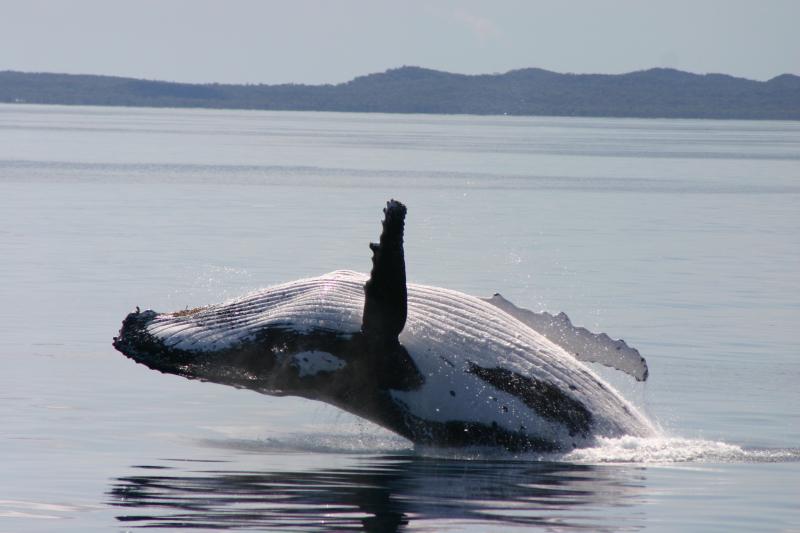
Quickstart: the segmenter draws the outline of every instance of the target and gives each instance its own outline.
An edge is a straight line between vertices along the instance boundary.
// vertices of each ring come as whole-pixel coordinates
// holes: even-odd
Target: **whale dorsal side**
[[[378,243],[369,243],[373,254],[372,261],[373,265],[369,279],[364,285],[365,297],[361,331],[371,344],[389,346],[398,344],[398,337],[405,325],[407,317],[407,292],[403,244],[404,221],[407,208],[399,201],[389,200],[384,211],[383,229]]]
[[[562,312],[556,315],[545,312],[537,313],[530,310],[518,307],[497,293],[493,297],[482,299],[497,307],[544,336],[552,342],[560,346],[581,361],[601,364],[629,374],[638,381],[646,381],[649,372],[646,361],[635,348],[628,346],[624,340],[615,340],[604,333],[596,334],[582,327],[574,326],[568,316]]]

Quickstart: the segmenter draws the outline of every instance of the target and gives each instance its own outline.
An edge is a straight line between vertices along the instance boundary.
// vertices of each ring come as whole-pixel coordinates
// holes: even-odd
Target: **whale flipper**
[[[645,381],[649,373],[646,361],[635,348],[628,346],[625,341],[612,339],[605,333],[595,334],[585,328],[574,326],[568,316],[563,312],[555,315],[545,312],[538,313],[516,306],[498,293],[491,297],[482,300],[494,305],[541,334],[573,355],[580,361],[598,363],[629,374],[638,381]]]
[[[403,245],[403,236],[406,207],[400,201],[390,200],[383,211],[385,216],[382,223],[383,229],[378,243],[370,243],[373,266],[369,279],[364,286],[365,298],[361,331],[371,343],[389,345],[398,344],[398,336],[405,326],[407,315],[407,292]]]

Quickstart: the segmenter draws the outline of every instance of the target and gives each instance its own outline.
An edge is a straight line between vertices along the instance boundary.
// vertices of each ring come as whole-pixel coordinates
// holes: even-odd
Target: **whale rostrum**
[[[135,361],[161,372],[253,390],[273,396],[291,395],[326,402],[396,432],[417,444],[447,447],[496,446],[515,451],[553,451],[588,445],[598,436],[651,435],[656,431],[651,422],[585,363],[598,363],[624,371],[641,381],[648,377],[647,365],[639,352],[621,341],[574,326],[565,314],[536,313],[517,307],[498,294],[485,300],[456,291],[406,282],[403,237],[406,207],[393,199],[387,203],[379,242],[371,244],[373,268],[369,276],[351,271],[339,271],[269,287],[220,304],[170,313],[137,310],[126,317],[113,347]]]

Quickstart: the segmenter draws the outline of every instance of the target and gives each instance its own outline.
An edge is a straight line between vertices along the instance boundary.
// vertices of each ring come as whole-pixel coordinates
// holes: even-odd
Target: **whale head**
[[[321,277],[300,280],[268,288],[222,304],[170,313],[159,313],[153,310],[135,311],[126,317],[113,344],[116,349],[137,362],[164,373],[237,387],[277,396],[292,395],[326,402],[405,434],[401,423],[393,421],[396,407],[388,391],[412,390],[424,382],[414,363],[397,340],[377,341],[361,329],[365,275],[347,271],[338,271]]]

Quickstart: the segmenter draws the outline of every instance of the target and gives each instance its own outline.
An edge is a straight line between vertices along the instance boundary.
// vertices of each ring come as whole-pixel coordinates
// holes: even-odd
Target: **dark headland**
[[[415,67],[403,67],[359,77],[348,82],[334,85],[264,85],[188,84],[105,76],[0,71],[0,102],[49,104],[280,110],[540,116],[750,119],[800,120],[800,76],[784,74],[763,82],[719,74],[700,75],[676,70],[659,68],[616,75],[590,74],[564,74],[533,68],[488,75],[463,75]]]

